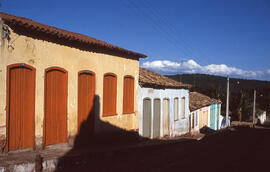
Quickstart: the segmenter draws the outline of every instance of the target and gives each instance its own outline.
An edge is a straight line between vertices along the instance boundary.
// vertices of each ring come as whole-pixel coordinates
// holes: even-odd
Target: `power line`
[[[148,3],[148,8],[149,8],[156,12],[157,16],[163,20],[164,22],[172,32],[176,35],[176,33],[180,34],[182,35],[183,34],[176,29],[175,28],[173,24],[169,22],[166,22],[169,20],[164,19],[161,14],[159,17],[158,14],[162,13],[157,9],[159,8],[154,8],[154,5],[153,5],[149,2],[146,0],[142,1]],[[187,38],[186,40],[184,39],[183,38],[183,36],[181,36],[182,38],[183,39],[179,39],[179,41],[182,41],[185,46],[190,49],[192,53],[195,52],[193,48],[194,46],[194,42],[190,39]],[[200,54],[206,54],[202,51],[200,51],[202,49],[196,49],[199,50],[200,52]],[[195,55],[197,54],[196,52],[194,57],[199,57]],[[198,60],[197,58],[196,60]]]
[[[168,22],[167,21],[167,20],[162,17],[162,14],[160,17],[160,11],[159,11],[152,5],[146,0],[143,0],[145,1],[141,1],[147,6],[146,9],[150,9],[150,11],[148,12],[152,13],[153,17],[154,15],[155,17],[158,21],[158,22],[162,24],[162,26],[168,26],[165,28],[169,29],[169,32],[167,33],[172,33],[174,39],[178,44],[182,44],[183,47],[186,47],[186,50],[193,56],[195,56],[192,51],[192,48],[189,47],[185,41],[186,40],[182,40],[182,42],[177,39],[174,35],[176,35],[176,30],[173,25],[172,25]]]
[[[152,18],[154,17],[150,15],[150,17],[145,11],[145,10],[139,7],[138,6],[135,2],[129,1],[128,0],[124,2],[128,2],[132,9],[135,9],[136,13],[142,16],[144,20],[145,20],[149,23],[150,23],[153,28],[157,31],[170,43],[177,48],[182,50],[182,52],[185,56],[190,57],[191,57],[189,52],[185,49],[184,48],[183,46],[179,46],[177,42],[175,40],[174,36],[173,36],[165,29],[158,23],[157,23],[155,18]]]
[[[159,8],[154,8],[154,5],[150,3],[146,0],[142,1],[140,1],[144,3],[140,3],[145,7],[145,9],[151,13],[150,15],[152,15],[161,26],[162,27],[170,34],[173,39],[178,45],[181,44],[180,46],[186,50],[193,59],[195,58],[197,62],[198,61],[202,61],[197,59],[198,55],[196,55],[197,53],[194,54],[195,50],[193,49],[194,45],[190,39],[190,41],[183,39],[177,39],[176,35],[179,34],[181,34],[181,32],[176,32],[177,29],[165,18],[161,15],[158,14],[162,13],[157,9]]]
[[[194,54],[193,55],[194,50],[193,50],[192,46],[183,39],[182,42],[174,36],[176,35],[176,30],[173,25],[171,25],[168,21],[167,23],[166,17],[164,20],[164,17],[160,17],[160,12],[155,8],[148,2],[146,0],[142,1],[133,1],[125,0],[127,1],[123,1],[122,0],[123,4],[128,5],[128,9],[133,9],[139,15],[147,22],[158,32],[171,44],[175,47],[181,50],[183,54],[187,57],[191,57],[201,62],[203,60],[198,60]],[[180,59],[180,64],[183,64],[183,58]],[[181,58],[179,51],[178,53]],[[127,4],[124,3],[127,2]]]

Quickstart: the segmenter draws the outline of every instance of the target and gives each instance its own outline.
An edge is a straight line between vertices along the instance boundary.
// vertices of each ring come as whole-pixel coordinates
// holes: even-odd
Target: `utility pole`
[[[256,90],[254,90],[254,97],[253,110],[253,125],[255,125],[255,118],[256,104]]]
[[[229,123],[228,119],[229,113],[229,76],[227,76],[227,93],[226,108],[226,127],[228,127]]]

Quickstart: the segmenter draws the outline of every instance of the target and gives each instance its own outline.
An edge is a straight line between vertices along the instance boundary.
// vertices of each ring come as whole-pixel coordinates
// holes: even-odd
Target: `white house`
[[[139,78],[139,89],[138,87],[139,95],[138,99],[139,119],[139,134],[144,137],[153,138],[157,138],[167,136],[172,136],[170,137],[181,135],[189,132],[189,91],[190,85],[181,83],[159,74],[140,67]]]

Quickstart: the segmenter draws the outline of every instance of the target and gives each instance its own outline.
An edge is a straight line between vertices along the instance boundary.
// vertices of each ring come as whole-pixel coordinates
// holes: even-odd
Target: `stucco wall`
[[[143,133],[143,99],[146,98],[150,98],[152,106],[151,105],[152,111],[152,121],[154,113],[153,115],[154,110],[153,101],[155,98],[159,98],[161,100],[161,104],[160,131],[160,136],[164,136],[163,131],[163,118],[164,120],[163,111],[163,99],[169,99],[169,135],[173,137],[174,136],[181,135],[187,133],[189,128],[188,115],[189,117],[189,91],[184,89],[159,89],[147,88],[143,88],[139,86],[138,104],[139,118],[139,133],[142,137]],[[175,121],[174,118],[174,98],[175,98],[178,97],[179,101],[178,100],[179,106],[179,120]],[[181,114],[182,111],[181,100],[182,97],[185,97],[185,117],[186,118],[182,119]],[[151,127],[151,138],[153,135],[153,125]],[[153,124],[153,120],[152,123]]]
[[[194,128],[190,130],[194,133],[198,133],[199,131],[199,124],[200,120],[199,122],[200,117],[199,119],[200,115],[200,109],[190,112],[190,115],[194,114],[194,124],[195,122],[194,127]],[[192,125],[191,123],[190,125]]]
[[[0,135],[6,135],[6,85],[7,75],[6,71],[8,65],[18,63],[24,63],[36,68],[36,83],[35,106],[35,133],[36,137],[43,137],[44,103],[44,81],[45,69],[49,67],[56,66],[63,68],[68,71],[68,135],[73,137],[77,132],[77,95],[78,91],[77,87],[78,79],[78,72],[82,70],[89,70],[95,72],[96,76],[96,94],[99,98],[99,110],[96,111],[96,123],[95,128],[97,132],[103,131],[99,124],[100,121],[109,122],[111,125],[128,130],[134,129],[138,128],[138,122],[137,101],[138,93],[137,89],[139,69],[139,61],[106,54],[85,51],[67,46],[28,37],[13,32],[11,28],[8,28],[11,32],[10,36],[11,40],[9,42],[5,39],[1,40],[0,57]],[[102,117],[103,80],[103,75],[108,72],[111,72],[117,75],[117,116]],[[122,113],[123,85],[123,79],[125,75],[129,75],[134,76],[135,80],[134,107],[135,113],[123,115]]]
[[[211,107],[214,107],[215,115],[216,116],[215,121],[215,127],[211,129],[218,130],[216,129],[220,129],[220,124],[219,126],[220,120],[219,122],[220,118],[220,114],[221,106],[220,104],[212,104],[212,105],[204,107],[201,108],[194,111],[190,112],[190,114],[194,113],[198,113],[198,120],[197,118],[198,125],[192,130],[195,131],[199,131],[201,127],[202,129],[203,127],[202,125],[200,128],[200,123],[204,124],[202,123],[204,122],[200,120],[205,118],[201,117],[203,116],[203,112],[207,113],[208,119],[206,125],[207,127],[212,128],[210,127],[211,123]]]
[[[210,110],[210,106],[206,106],[208,107],[203,107],[199,109],[199,128],[203,128],[204,126],[208,126],[210,117],[209,118]]]

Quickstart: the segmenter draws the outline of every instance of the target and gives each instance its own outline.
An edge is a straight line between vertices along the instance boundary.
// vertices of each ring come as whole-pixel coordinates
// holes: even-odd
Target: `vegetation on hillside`
[[[233,78],[230,78],[230,102],[229,106],[230,114],[233,120],[247,121],[252,120],[253,106],[253,100],[254,90],[255,88],[257,93],[256,100],[256,115],[260,114],[266,110],[268,115],[270,112],[270,81],[249,80]],[[225,115],[226,103],[227,78],[219,76],[203,74],[183,74],[179,75],[170,75],[166,76],[176,80],[185,83],[193,85],[191,91],[196,91],[206,95],[212,98],[218,99],[222,101],[222,115]]]

